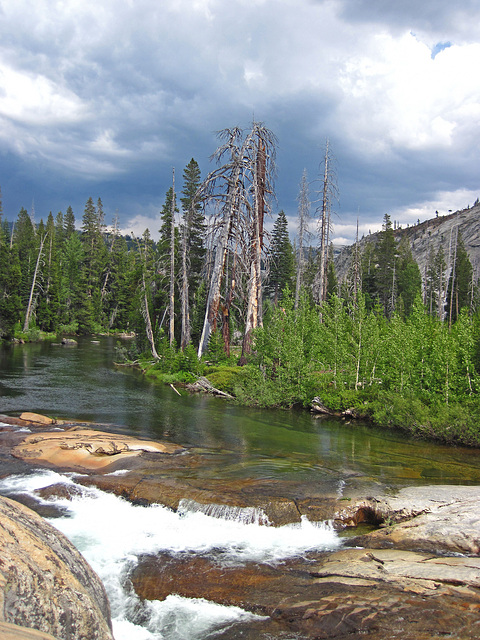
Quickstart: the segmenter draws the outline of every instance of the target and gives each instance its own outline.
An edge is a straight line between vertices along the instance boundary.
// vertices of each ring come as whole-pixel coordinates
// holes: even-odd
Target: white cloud
[[[397,4],[380,0],[161,0],[95,0],[19,0],[4,3],[0,28],[0,114],[2,150],[28,161],[28,174],[34,176],[37,168],[71,177],[71,181],[102,181],[120,207],[122,197],[139,204],[132,219],[138,233],[148,226],[154,232],[149,202],[163,199],[173,166],[179,171],[193,155],[209,171],[207,159],[216,146],[213,131],[237,124],[245,127],[253,115],[273,129],[279,139],[282,166],[277,181],[279,207],[294,212],[302,168],[316,176],[325,138],[331,137],[340,184],[349,185],[340,195],[343,212],[360,209],[367,229],[379,224],[385,211],[406,211],[429,206],[431,195],[440,189],[452,193],[475,185],[480,133],[480,85],[475,81],[480,61],[480,45],[465,8],[475,8],[474,0],[465,0],[460,8],[447,0],[408,0]],[[337,225],[337,237],[353,238],[356,230]],[[357,216],[346,213],[347,223]],[[101,193],[106,202],[110,193]]]
[[[391,218],[396,220],[403,226],[410,224],[414,224],[419,220],[421,222],[435,217],[437,210],[439,215],[447,215],[451,212],[457,211],[472,205],[480,195],[480,184],[479,190],[475,191],[466,189],[459,189],[455,191],[440,191],[430,200],[421,202],[405,207],[401,207],[393,210],[391,214]]]
[[[85,106],[79,98],[67,88],[59,86],[43,75],[17,71],[5,65],[0,65],[0,115],[17,123],[41,126],[54,126],[78,122],[85,118],[87,111]]]
[[[146,229],[148,229],[150,233],[150,237],[154,240],[158,240],[159,236],[159,228],[161,224],[158,215],[156,217],[154,214],[150,215],[137,214],[131,218],[124,224],[120,230],[121,234],[133,234],[138,238],[142,236]]]
[[[399,37],[384,33],[373,37],[365,53],[354,54],[345,65],[340,80],[344,95],[343,103],[339,110],[339,116],[346,126],[349,136],[360,145],[368,144],[371,150],[386,151],[390,148],[419,150],[424,149],[447,149],[453,145],[457,130],[461,129],[471,112],[480,107],[480,86],[473,81],[472,72],[480,63],[480,44],[454,45],[442,51],[432,60],[430,48],[411,33],[405,33]]]

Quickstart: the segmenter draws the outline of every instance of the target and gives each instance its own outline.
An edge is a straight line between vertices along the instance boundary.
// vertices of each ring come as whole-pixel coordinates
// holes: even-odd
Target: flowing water
[[[0,413],[16,414],[27,409],[61,418],[102,423],[102,429],[177,442],[211,455],[211,466],[189,471],[217,478],[273,478],[284,482],[299,481],[341,493],[351,483],[362,481],[381,483],[384,488],[426,483],[480,484],[480,463],[477,452],[417,442],[361,424],[346,424],[339,420],[316,420],[306,412],[249,410],[218,399],[201,396],[177,395],[172,389],[149,382],[139,372],[114,365],[115,341],[83,339],[76,348],[43,344],[14,346],[0,352]],[[51,498],[61,514],[51,521],[73,541],[103,580],[111,602],[115,640],[199,640],[235,623],[251,619],[253,615],[238,608],[171,595],[164,600],[141,603],[125,585],[123,578],[142,554],[214,554],[227,563],[263,562],[272,564],[313,551],[336,549],[343,543],[328,523],[313,523],[305,519],[299,524],[272,528],[262,510],[199,504],[184,499],[176,513],[160,505],[141,507],[99,490],[83,487],[73,499]],[[33,496],[36,489],[59,482],[75,484],[75,475],[38,470],[28,474],[13,474],[0,481],[0,493],[4,495],[24,493]]]

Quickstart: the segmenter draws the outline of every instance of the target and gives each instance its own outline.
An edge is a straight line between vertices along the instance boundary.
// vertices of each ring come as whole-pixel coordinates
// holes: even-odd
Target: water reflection
[[[102,337],[97,345],[89,338],[80,339],[77,348],[48,344],[18,345],[0,350],[0,412],[17,413],[25,410],[36,411],[60,418],[99,422],[114,430],[146,437],[168,439],[179,443],[210,450],[212,463],[210,473],[223,478],[248,477],[292,479],[315,482],[322,480],[365,476],[389,485],[447,483],[476,484],[480,482],[480,459],[476,450],[450,448],[403,438],[396,434],[375,429],[366,424],[324,418],[316,419],[305,411],[269,411],[238,407],[221,399],[183,393],[181,398],[171,389],[151,382],[134,369],[114,366],[116,340]]]

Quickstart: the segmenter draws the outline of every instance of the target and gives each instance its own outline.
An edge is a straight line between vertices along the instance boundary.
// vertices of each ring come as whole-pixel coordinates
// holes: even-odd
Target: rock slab
[[[48,638],[48,633],[58,640],[113,640],[108,599],[101,581],[82,556],[67,538],[48,523],[29,509],[7,498],[0,498],[0,622],[36,630],[40,633],[39,638]],[[23,638],[19,631],[15,637]],[[15,633],[11,628],[8,633]],[[0,637],[8,637],[6,633]]]
[[[67,468],[97,470],[110,466],[114,462],[123,461],[127,458],[139,456],[143,452],[170,454],[180,452],[183,448],[175,444],[141,440],[134,437],[105,433],[91,429],[75,427],[64,431],[45,432],[30,434],[19,444],[13,448],[12,455],[30,463],[47,464]]]

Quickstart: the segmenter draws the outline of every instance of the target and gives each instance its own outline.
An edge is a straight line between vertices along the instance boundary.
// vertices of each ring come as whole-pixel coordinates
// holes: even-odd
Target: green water
[[[115,340],[108,338],[81,338],[77,347],[65,347],[48,343],[12,346],[0,350],[0,412],[14,415],[24,411],[33,411],[64,419],[102,423],[103,428],[150,438],[165,439],[198,449],[210,457],[211,465],[187,472],[229,478],[263,478],[314,483],[338,484],[343,479],[351,483],[357,478],[391,487],[417,484],[480,484],[480,451],[449,447],[407,439],[398,434],[373,428],[366,424],[327,418],[316,419],[306,411],[261,410],[241,407],[221,399],[189,394],[183,389],[181,398],[170,387],[151,382],[134,369],[115,366]]]

